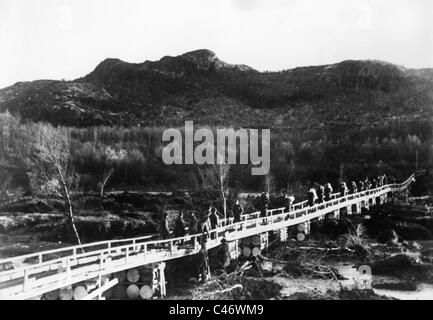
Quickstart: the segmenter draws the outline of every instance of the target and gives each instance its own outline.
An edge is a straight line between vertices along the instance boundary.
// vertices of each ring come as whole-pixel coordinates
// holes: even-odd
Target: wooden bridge
[[[88,299],[100,297],[102,292],[111,286],[115,285],[116,281],[103,284],[101,280],[103,276],[141,266],[197,254],[200,249],[200,243],[201,233],[180,238],[151,241],[146,237],[98,242],[29,254],[0,260],[0,267],[11,269],[0,273],[0,299],[27,299],[41,295],[45,293],[91,279],[99,279],[99,289],[89,294]],[[206,248],[210,249],[219,246],[223,236],[228,242],[272,231],[284,230],[288,227],[308,222],[315,219],[321,219],[332,212],[338,215],[342,208],[349,213],[360,212],[361,208],[389,201],[392,194],[406,190],[418,173],[412,175],[402,183],[385,185],[377,188],[343,196],[338,193],[332,194],[331,200],[309,207],[307,201],[295,203],[289,212],[284,208],[268,210],[266,217],[261,217],[259,212],[243,216],[241,222],[230,224],[223,220],[216,229],[211,230]]]

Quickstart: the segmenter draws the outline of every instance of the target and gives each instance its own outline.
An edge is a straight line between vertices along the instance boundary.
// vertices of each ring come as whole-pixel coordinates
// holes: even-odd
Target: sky
[[[146,60],[157,60],[166,55],[178,55],[192,50],[205,48],[214,51],[219,58],[229,63],[246,64],[260,71],[276,71],[300,66],[328,64],[348,59],[373,59],[386,61],[412,68],[433,67],[433,1],[429,0],[38,0],[0,0],[0,88],[11,85],[18,81],[29,81],[39,79],[63,79],[70,80],[89,74],[104,58],[117,58],[129,62],[142,62]]]

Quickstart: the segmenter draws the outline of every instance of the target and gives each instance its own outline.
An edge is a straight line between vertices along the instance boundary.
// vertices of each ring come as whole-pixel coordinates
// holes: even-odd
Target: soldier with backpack
[[[332,185],[329,183],[327,183],[324,188],[324,197],[325,201],[330,201],[331,199],[331,198],[333,191]]]

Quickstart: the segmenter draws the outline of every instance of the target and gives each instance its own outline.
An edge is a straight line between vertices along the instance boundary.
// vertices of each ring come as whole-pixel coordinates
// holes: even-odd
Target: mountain
[[[105,59],[88,75],[72,81],[41,80],[30,82],[20,82],[0,90],[0,111],[8,110],[26,120],[42,121],[71,126],[110,125],[147,125],[170,126],[182,125],[185,119],[193,120],[198,124],[271,127],[275,128],[310,127],[327,125],[381,123],[389,119],[404,118],[431,117],[433,112],[433,69],[408,69],[385,62],[369,60],[365,61],[349,60],[330,65],[303,67],[276,72],[260,72],[245,65],[233,65],[218,59],[212,51],[203,49],[190,52],[175,57],[167,56],[157,61],[146,61],[138,64],[125,62],[118,59]]]

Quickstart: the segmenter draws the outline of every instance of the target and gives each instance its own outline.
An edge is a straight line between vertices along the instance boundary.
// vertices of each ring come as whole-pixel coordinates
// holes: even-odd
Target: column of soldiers
[[[190,214],[188,229],[188,234],[192,235],[200,233],[209,236],[212,230],[218,227],[223,216],[214,205],[210,204],[207,211],[199,220],[194,213]],[[376,188],[388,184],[389,179],[385,174],[371,179],[367,178],[363,181],[361,180],[357,182],[353,181],[347,183],[343,181],[339,183],[339,195],[342,196]],[[330,182],[324,185],[316,184],[309,189],[307,195],[308,205],[312,206],[316,204],[331,200],[334,190]],[[236,223],[241,221],[241,217],[245,212],[237,199],[231,210],[227,210],[226,223],[229,224]],[[187,234],[186,229],[186,224],[183,219],[184,215],[181,211],[178,215],[175,221],[174,234],[175,238],[183,237]],[[263,193],[256,200],[256,207],[259,211],[262,218],[266,217],[269,207],[269,197],[267,193]],[[160,230],[161,238],[166,239],[170,237],[170,231],[168,225],[168,216],[163,208]],[[282,191],[283,202],[287,212],[291,211],[294,201],[294,197]]]
[[[175,221],[174,232],[174,238],[184,237],[187,233],[191,235],[202,234],[201,243],[199,270],[199,277],[202,281],[206,281],[209,277],[210,273],[206,244],[208,238],[215,238],[217,234],[210,232],[218,227],[223,216],[213,205],[209,205],[208,211],[199,220],[194,213],[190,213],[188,229],[186,229],[186,224],[184,221],[182,212],[179,213]],[[371,179],[367,178],[358,182],[352,181],[348,184],[345,182],[340,182],[339,187],[339,195],[342,196],[376,188],[388,184],[389,179],[385,174]],[[313,206],[318,203],[322,203],[331,200],[334,191],[331,183],[327,183],[323,186],[317,183],[309,189],[307,196],[309,206]],[[237,223],[241,221],[244,210],[237,199],[231,210],[227,212],[226,220],[227,224]],[[262,193],[262,195],[256,199],[256,206],[260,212],[260,217],[267,217],[269,206],[269,197],[267,193]],[[220,248],[221,264],[222,268],[227,268],[230,264],[230,256],[226,239],[222,239]],[[170,235],[168,224],[168,217],[164,209],[162,213],[161,231],[160,232],[162,238],[167,239]],[[282,191],[283,200],[286,211],[291,211],[295,197]],[[184,241],[180,241],[181,246]]]
[[[357,182],[352,180],[349,184],[343,181],[339,182],[339,195],[344,196],[367,190],[373,189],[389,184],[389,179],[386,175],[382,175],[371,179],[367,178],[363,181],[361,180]],[[317,184],[309,189],[307,196],[309,206],[331,200],[333,189],[331,184],[329,182],[323,186]]]
[[[209,205],[207,212],[203,216],[200,221],[194,213],[190,213],[188,232],[191,235],[200,233],[209,235],[210,231],[218,227],[223,216],[213,205]],[[352,181],[348,184],[342,180],[339,185],[339,192],[340,196],[345,196],[349,194],[354,194],[361,191],[373,189],[388,184],[389,179],[385,174],[371,179],[367,178],[363,181],[361,180],[357,182]],[[332,195],[334,191],[331,183],[326,183],[324,186],[317,184],[309,189],[307,196],[309,206],[331,200]],[[227,211],[227,224],[237,223],[241,221],[241,216],[245,212],[237,199],[231,210]],[[184,213],[180,212],[175,220],[174,235],[175,238],[183,237],[187,234],[186,229],[186,224],[183,219]],[[256,206],[260,212],[260,217],[266,217],[269,207],[269,197],[267,193],[262,193],[262,195],[256,199]],[[168,216],[163,208],[162,217],[162,222],[160,228],[160,234],[163,239],[169,238],[170,232],[168,225]],[[282,191],[283,202],[287,212],[293,209],[294,197]]]

